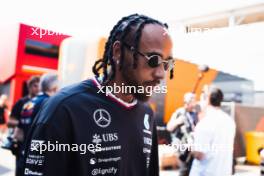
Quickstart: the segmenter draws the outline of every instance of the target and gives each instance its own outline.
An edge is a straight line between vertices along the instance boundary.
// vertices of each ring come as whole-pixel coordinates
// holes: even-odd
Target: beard
[[[127,66],[124,62],[124,66],[121,70],[121,74],[124,79],[125,82],[124,82],[126,86],[134,86],[136,87],[136,91],[134,92],[132,92],[132,94],[137,100],[145,102],[149,100],[150,99],[152,94],[152,90],[154,87],[155,86],[161,82],[159,80],[149,81],[142,81],[138,80],[138,76],[135,74],[137,74],[136,69],[135,70],[132,66],[132,64],[128,65]],[[139,91],[139,88],[144,88],[144,91]],[[151,90],[149,89],[150,87],[151,89]]]

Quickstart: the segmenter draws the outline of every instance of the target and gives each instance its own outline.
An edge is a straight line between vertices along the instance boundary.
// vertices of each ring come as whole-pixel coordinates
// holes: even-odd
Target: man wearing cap
[[[195,102],[195,96],[193,93],[189,92],[184,95],[184,106],[176,110],[171,117],[167,125],[167,130],[172,133],[172,143],[173,145],[177,145],[177,147],[186,145],[186,147],[189,143],[191,146],[193,138],[192,137],[192,133],[196,124],[198,120],[197,113],[195,110],[196,103]],[[192,157],[189,150],[187,149],[185,150],[180,150],[179,153],[179,158],[182,162],[180,169],[180,176],[185,176],[189,175],[190,170],[193,158]]]

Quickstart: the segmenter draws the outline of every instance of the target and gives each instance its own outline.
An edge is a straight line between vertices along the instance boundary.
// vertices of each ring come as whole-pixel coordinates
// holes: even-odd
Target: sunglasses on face
[[[123,43],[125,47],[129,49],[130,51],[135,52],[140,55],[147,59],[148,63],[147,61],[148,65],[152,68],[155,68],[159,66],[161,65],[159,64],[163,64],[164,68],[165,71],[173,69],[175,60],[171,57],[167,58],[169,59],[164,60],[161,55],[155,54],[147,55],[141,52],[136,50],[134,47],[129,45],[125,43]]]

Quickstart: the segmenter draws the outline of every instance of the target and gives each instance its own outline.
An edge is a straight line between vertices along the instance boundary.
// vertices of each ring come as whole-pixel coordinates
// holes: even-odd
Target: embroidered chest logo
[[[109,112],[104,109],[97,109],[93,114],[93,118],[95,122],[99,127],[104,128],[105,128],[109,126],[111,122],[111,117],[109,113]]]

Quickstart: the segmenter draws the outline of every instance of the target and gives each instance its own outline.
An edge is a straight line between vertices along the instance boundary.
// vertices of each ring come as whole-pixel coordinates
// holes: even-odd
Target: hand
[[[174,132],[176,128],[177,128],[184,123],[185,116],[184,118],[184,116],[180,116],[176,118],[172,116],[172,117],[168,123],[167,126],[167,130],[171,132]]]

